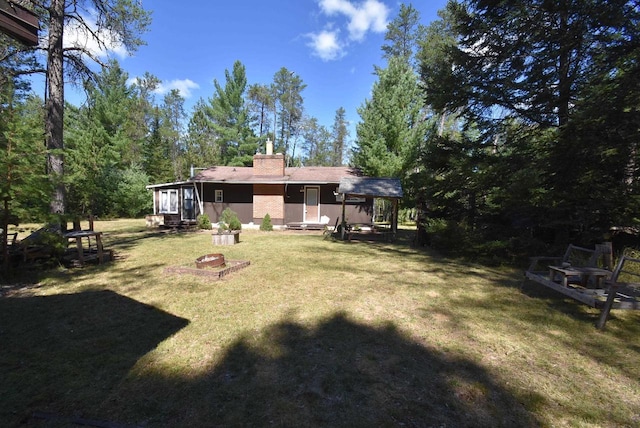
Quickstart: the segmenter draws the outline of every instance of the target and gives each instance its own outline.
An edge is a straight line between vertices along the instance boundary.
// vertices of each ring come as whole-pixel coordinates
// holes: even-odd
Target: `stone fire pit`
[[[250,265],[249,260],[226,260],[223,254],[207,254],[197,258],[195,262],[196,268],[191,267],[175,266],[166,267],[164,270],[165,273],[186,274],[215,279],[221,279],[227,275],[242,269]]]
[[[223,254],[215,253],[217,254],[210,254],[204,255],[196,259],[195,264],[198,269],[211,268],[221,268],[226,266],[225,259]]]

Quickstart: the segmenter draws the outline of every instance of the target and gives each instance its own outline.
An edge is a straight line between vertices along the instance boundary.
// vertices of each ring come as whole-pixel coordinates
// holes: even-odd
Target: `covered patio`
[[[346,238],[350,239],[353,234],[358,232],[358,228],[366,230],[372,233],[376,233],[376,227],[373,223],[369,225],[354,224],[350,224],[347,219],[345,213],[346,202],[350,199],[355,198],[377,198],[389,200],[392,205],[392,214],[390,224],[388,230],[381,232],[392,239],[396,236],[398,224],[398,205],[399,201],[403,196],[403,190],[399,179],[393,178],[349,177],[345,177],[340,180],[338,192],[342,197],[341,236],[342,240]],[[361,226],[368,227],[365,229]]]

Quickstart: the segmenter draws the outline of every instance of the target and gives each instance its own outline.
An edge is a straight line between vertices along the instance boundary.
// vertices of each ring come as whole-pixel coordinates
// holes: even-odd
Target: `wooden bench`
[[[609,281],[607,281],[606,288],[606,293],[607,297],[602,307],[602,310],[596,326],[600,329],[604,328],[609,316],[611,309],[625,309],[640,310],[640,260],[626,256],[622,256],[616,266]]]
[[[610,244],[599,244],[593,250],[573,245],[569,245],[563,257],[555,257],[539,256],[531,258],[531,263],[525,274],[525,278],[559,292],[591,307],[601,309],[601,315],[596,327],[603,328],[609,313],[610,309],[640,309],[638,300],[625,283],[621,283],[621,279],[635,271],[631,269],[624,269],[625,263],[638,262],[637,271],[640,278],[640,260],[623,257],[619,262],[615,269],[610,269],[612,257]],[[620,291],[609,293],[611,289]],[[608,308],[607,301],[611,301]]]
[[[530,264],[526,272],[538,274],[546,274],[549,265],[558,266],[593,267],[603,267],[611,270],[611,248],[610,244],[600,244],[596,245],[595,249],[591,249],[569,244],[563,256],[538,256],[530,257]]]

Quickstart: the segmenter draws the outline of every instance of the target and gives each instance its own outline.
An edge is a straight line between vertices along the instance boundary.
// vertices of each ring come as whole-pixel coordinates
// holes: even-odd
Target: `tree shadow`
[[[0,426],[14,426],[25,423],[34,411],[51,411],[64,414],[92,413],[90,406],[101,402],[106,394],[122,380],[141,357],[188,324],[188,320],[170,314],[111,291],[91,291],[82,293],[63,295],[0,298],[0,397]]]
[[[484,369],[468,359],[443,353],[416,343],[405,337],[391,325],[376,328],[352,321],[343,314],[335,314],[314,328],[285,320],[256,334],[240,338],[228,348],[221,361],[198,378],[178,381],[167,374],[157,372],[137,381],[146,386],[142,390],[131,385],[131,390],[120,395],[116,413],[130,417],[136,413],[133,409],[149,408],[149,403],[156,403],[161,391],[181,391],[166,398],[172,405],[155,406],[146,423],[155,426],[304,426],[361,427],[384,426],[429,427],[527,427],[540,425],[534,416],[526,410],[521,401],[534,402],[544,400],[532,393],[517,399]]]

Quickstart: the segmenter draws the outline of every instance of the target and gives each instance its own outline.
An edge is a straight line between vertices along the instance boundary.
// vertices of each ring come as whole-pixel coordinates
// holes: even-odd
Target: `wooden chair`
[[[323,239],[328,239],[332,237],[336,232],[337,234],[339,218],[338,216],[336,219],[335,225],[331,228],[327,225],[325,225],[323,233]]]

